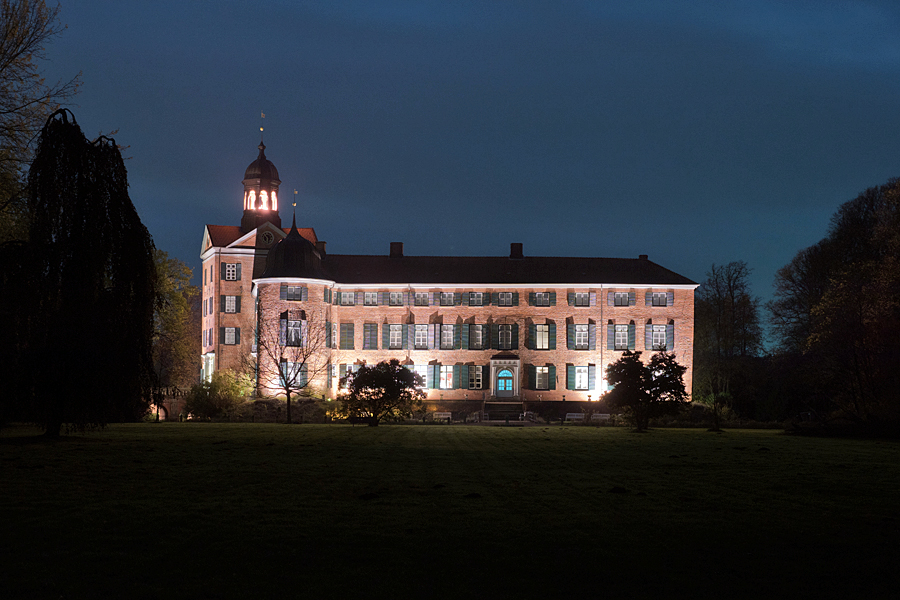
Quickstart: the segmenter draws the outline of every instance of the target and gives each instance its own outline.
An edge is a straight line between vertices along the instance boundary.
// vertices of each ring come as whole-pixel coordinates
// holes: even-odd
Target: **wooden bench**
[[[584,413],[566,413],[565,420],[567,422],[584,422]]]
[[[610,421],[610,414],[604,413],[595,413],[591,415],[591,422],[600,421]]]
[[[452,417],[452,412],[435,412],[432,413],[434,421],[449,421]]]

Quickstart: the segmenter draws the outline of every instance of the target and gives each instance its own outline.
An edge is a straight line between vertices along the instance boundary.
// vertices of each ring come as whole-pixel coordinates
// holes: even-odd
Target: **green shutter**
[[[483,366],[482,377],[482,386],[484,390],[490,389],[491,379],[491,368],[490,364],[488,364]]]
[[[652,350],[652,322],[648,320],[645,324],[645,350]]]
[[[573,306],[575,303],[575,294],[574,292],[571,292],[567,293],[567,301],[569,306]]]
[[[236,263],[236,280],[241,280],[241,270],[242,264],[240,263]]]
[[[513,292],[512,297],[512,305],[514,306],[518,306],[519,304],[519,293],[517,292]]]
[[[460,304],[463,306],[468,306],[469,304],[469,293],[461,293],[460,296]]]
[[[220,263],[220,278],[221,280],[225,280],[226,276],[226,263],[222,262],[224,263]]]
[[[235,329],[235,345],[240,345],[240,328],[238,327],[236,328]]]
[[[673,306],[674,304],[674,292],[672,291],[667,291],[666,294],[666,305],[669,306]]]
[[[528,327],[528,332],[525,343],[525,347],[528,349],[534,349],[535,345],[536,329],[536,325],[530,324]]]
[[[461,339],[462,335],[462,329],[466,326],[459,324],[454,324],[454,349],[462,349],[462,343]]]
[[[575,325],[571,323],[567,323],[566,327],[567,329],[567,349],[574,349],[575,345]]]
[[[325,344],[326,348],[331,348],[331,323],[327,320],[325,323]]]
[[[596,389],[596,365],[588,364],[588,390],[592,390]]]
[[[382,349],[390,349],[390,336],[391,324],[382,324]]]
[[[461,378],[460,365],[453,365],[453,389],[461,389]]]
[[[436,339],[439,340],[439,329],[440,325],[436,324],[429,324],[427,327],[427,349],[434,349],[436,346]]]
[[[635,306],[636,304],[636,295],[634,291],[629,291],[628,295],[629,297],[629,306]]]
[[[499,293],[497,292],[492,292],[491,295],[491,304],[495,306],[499,305]]]
[[[301,289],[301,301],[307,301],[308,299],[308,288],[304,285]]]
[[[548,370],[549,379],[548,383],[548,387],[551,391],[556,389],[556,369],[555,365],[549,365]]]
[[[460,327],[460,349],[469,349],[470,324],[463,324],[458,327]]]
[[[463,364],[457,366],[459,370],[459,388],[464,389],[468,389],[469,383],[468,365]]]
[[[454,305],[458,306],[462,305],[462,293],[456,292],[454,292]]]
[[[575,390],[575,366],[568,363],[567,367],[566,390]]]
[[[409,324],[402,324],[401,335],[401,343],[402,349],[407,350],[410,346],[408,337],[409,335]]]
[[[225,328],[220,326],[219,331],[219,344],[224,344],[225,342]]]
[[[532,390],[536,389],[536,369],[534,365],[529,364],[526,365],[527,377],[527,388]]]
[[[224,295],[220,295],[220,312],[224,313],[225,311],[225,306],[226,302],[225,297]]]
[[[548,323],[548,350],[556,350],[556,323]]]
[[[280,300],[285,301],[283,300],[287,300],[287,287],[288,287],[285,283],[281,283],[283,284],[280,284]]]
[[[518,349],[518,324],[514,323],[511,328],[512,332],[511,349],[515,350]]]
[[[282,317],[280,321],[279,345],[284,346],[287,344],[287,319],[286,317],[287,313],[282,313]]]
[[[499,324],[491,324],[491,338],[490,343],[491,341],[490,349],[499,349]]]
[[[651,290],[647,289],[645,293],[645,306],[649,307],[650,306],[652,305],[652,294]]]
[[[588,323],[588,350],[596,350],[596,323]]]
[[[596,292],[589,292],[589,306],[593,307],[596,306]]]
[[[535,293],[531,291],[528,295],[528,305],[530,306],[534,306],[535,304]]]
[[[615,350],[615,326],[614,321],[610,320],[607,325],[607,350]]]
[[[674,338],[675,330],[674,324],[675,323],[671,322],[666,325],[666,350],[670,352],[674,350]]]
[[[607,305],[610,306],[614,306],[615,302],[615,293],[613,292],[608,292],[607,297]]]
[[[241,310],[241,296],[239,295],[235,297],[235,312],[240,314]]]
[[[555,307],[556,303],[556,292],[550,292],[549,298],[550,300],[550,305]]]
[[[636,326],[634,321],[630,321],[628,328],[628,349],[633,351],[636,347]]]

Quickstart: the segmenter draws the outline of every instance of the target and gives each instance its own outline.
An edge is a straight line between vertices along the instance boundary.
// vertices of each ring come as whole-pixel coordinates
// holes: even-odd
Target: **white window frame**
[[[302,299],[302,286],[287,286],[286,295],[286,299],[292,301],[298,301]]]
[[[498,297],[498,306],[513,306],[513,292],[499,292]]]
[[[619,351],[628,349],[628,343],[629,325],[625,324],[614,324],[614,349]]]
[[[576,292],[575,294],[574,305],[580,307],[586,307],[590,305],[590,292]]]
[[[236,327],[225,327],[225,336],[224,341],[225,345],[235,345],[236,331]]]
[[[427,349],[428,343],[428,324],[414,324],[414,349],[419,350]]]
[[[663,307],[667,306],[667,292],[652,292],[651,297],[651,306],[656,307]]]
[[[236,296],[229,296],[225,295],[225,313],[236,313]]]
[[[428,370],[430,365],[416,364],[412,366],[413,371],[422,378],[422,386],[417,389],[422,389],[427,388],[428,376]]]
[[[575,366],[575,379],[574,386],[576,390],[589,390],[589,368],[586,366]]]
[[[483,306],[483,292],[469,292],[469,306]]]
[[[364,292],[364,306],[377,306],[378,292]]]
[[[550,292],[534,292],[534,302],[536,306],[550,306]]]
[[[304,345],[304,328],[305,323],[301,320],[287,320],[286,329],[286,346],[299,347]]]
[[[445,389],[443,390],[453,389],[453,381],[454,369],[453,365],[440,365],[440,374],[439,389]]]
[[[468,368],[469,376],[468,389],[483,389],[483,371],[484,367],[480,365],[470,365]]]
[[[390,292],[389,299],[389,306],[403,306],[403,292]]]
[[[626,307],[630,305],[629,298],[629,292],[614,292],[614,306],[620,307],[621,306],[626,306]]]
[[[589,324],[575,324],[575,350],[587,350],[589,347]]]
[[[486,325],[476,324],[471,333],[469,344],[470,349],[477,350],[484,349],[484,334]]]
[[[344,292],[340,292],[340,305],[345,306],[351,306],[355,305],[355,292]]]
[[[508,350],[512,349],[512,325],[506,324],[499,325],[498,344],[498,348],[502,350]]]
[[[454,301],[454,292],[440,292],[440,306],[454,306],[455,302]]]
[[[535,327],[534,349],[539,350],[549,350],[549,324],[536,324]]]
[[[237,263],[225,263],[225,281],[237,281]]]
[[[395,350],[398,349],[402,349],[402,332],[403,328],[402,324],[389,324],[389,349]]]
[[[656,325],[652,325],[651,342],[651,348],[654,350],[666,350],[666,325]]]
[[[414,299],[414,306],[428,306],[429,304],[428,298],[429,294],[428,292],[415,292]]]
[[[450,325],[442,324],[440,327],[440,348],[444,350],[453,349],[454,347],[454,327],[451,323]]]
[[[540,390],[549,390],[549,367],[545,366],[535,366],[535,389]]]

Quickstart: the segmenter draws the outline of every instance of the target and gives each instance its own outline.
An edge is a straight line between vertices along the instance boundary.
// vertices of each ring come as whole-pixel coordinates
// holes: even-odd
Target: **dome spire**
[[[272,162],[267,159],[264,152],[266,147],[263,141],[262,135],[263,127],[260,127],[261,139],[258,146],[259,152],[258,157],[246,169],[243,180],[244,188],[244,212],[241,222],[241,228],[245,233],[251,231],[265,222],[271,222],[281,229],[281,221],[278,212],[278,189],[281,182],[277,170]]]

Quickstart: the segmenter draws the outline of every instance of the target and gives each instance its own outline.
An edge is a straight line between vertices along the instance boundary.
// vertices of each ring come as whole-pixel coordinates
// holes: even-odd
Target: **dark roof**
[[[259,153],[258,158],[251,163],[246,169],[244,177],[244,183],[248,180],[263,179],[280,183],[278,171],[272,162],[267,159],[264,154],[265,146],[261,141],[259,147]]]
[[[328,278],[343,284],[468,284],[596,284],[697,285],[692,281],[647,259],[554,257],[527,257],[520,259],[501,257],[406,256],[394,258],[388,256],[338,255],[329,254],[323,258],[322,265]]]
[[[298,277],[319,279],[324,277],[321,265],[321,257],[312,243],[300,234],[296,226],[296,219],[294,218],[288,235],[273,246],[268,253],[266,264],[266,268],[261,278]]]

